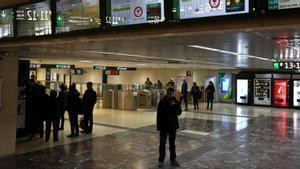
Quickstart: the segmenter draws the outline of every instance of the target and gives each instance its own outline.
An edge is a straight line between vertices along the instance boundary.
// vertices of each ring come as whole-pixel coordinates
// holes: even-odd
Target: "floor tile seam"
[[[213,115],[228,116],[239,117],[246,118],[250,118],[259,117],[257,116],[243,116],[230,114],[218,113],[211,112],[199,111],[184,111],[187,113],[203,114],[209,114]]]

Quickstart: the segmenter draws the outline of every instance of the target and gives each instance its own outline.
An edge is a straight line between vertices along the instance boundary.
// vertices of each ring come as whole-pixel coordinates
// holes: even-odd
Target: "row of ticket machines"
[[[241,75],[237,76],[236,83],[237,88],[236,93],[236,104],[255,105],[269,106],[280,107],[295,107],[293,108],[300,107],[300,75],[287,73],[282,74],[275,72],[276,73],[262,74],[262,73],[250,75],[246,75],[246,78]]]

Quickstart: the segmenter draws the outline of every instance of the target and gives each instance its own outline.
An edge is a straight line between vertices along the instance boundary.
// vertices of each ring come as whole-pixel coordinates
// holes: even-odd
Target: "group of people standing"
[[[215,89],[214,85],[212,81],[209,81],[209,83],[205,90],[207,103],[207,111],[208,109],[212,110],[213,108],[213,104]],[[192,86],[190,95],[194,98],[193,99],[194,110],[197,109],[199,109],[199,101],[202,97],[202,93],[199,86],[197,86],[196,82],[193,82],[193,86]],[[185,110],[188,110],[188,87],[187,82],[184,78],[181,88],[181,99],[185,104]]]
[[[36,83],[34,79],[30,79],[28,84],[26,88],[26,128],[28,129],[29,139],[30,140],[35,137],[36,133],[40,135],[40,139],[44,137],[44,122],[46,125],[45,135],[46,134],[45,140],[49,142],[51,131],[51,125],[53,129],[53,140],[58,141],[58,130],[64,130],[65,123],[65,112],[67,111],[69,115],[70,126],[71,134],[66,137],[75,137],[79,136],[78,114],[83,114],[84,118],[83,125],[83,133],[92,133],[93,127],[93,109],[97,99],[96,93],[93,89],[93,82],[87,82],[87,88],[81,100],[80,94],[76,89],[76,85],[74,84],[70,85],[68,90],[66,85],[62,84],[60,87],[60,92],[58,93],[54,90],[50,91],[50,95],[46,94],[46,90],[45,86]]]

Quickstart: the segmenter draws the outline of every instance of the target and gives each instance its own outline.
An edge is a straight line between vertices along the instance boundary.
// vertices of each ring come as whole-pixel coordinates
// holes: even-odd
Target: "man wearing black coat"
[[[49,96],[47,100],[47,104],[46,125],[46,141],[48,142],[50,138],[51,130],[51,124],[53,127],[53,139],[55,142],[58,141],[59,120],[59,105],[57,97],[57,92],[53,90],[50,93],[50,98]]]
[[[176,148],[175,143],[176,135],[176,131],[179,127],[179,124],[178,117],[182,112],[180,102],[178,102],[174,96],[174,89],[172,88],[168,88],[167,90],[167,94],[159,103],[157,111],[157,130],[160,131],[160,136],[159,157],[159,161],[158,165],[159,167],[163,167],[163,163],[166,155],[165,148],[167,138],[169,135],[169,143],[170,157],[171,165],[176,167],[180,166],[176,160]]]
[[[207,95],[207,111],[209,108],[209,103],[210,105],[210,110],[214,109],[213,108],[213,104],[215,89],[214,85],[212,81],[209,81],[209,85],[207,87],[205,91]]]
[[[75,84],[71,84],[73,85],[70,85],[67,99],[67,107],[69,115],[70,124],[71,130],[71,134],[66,137],[75,137],[79,136],[79,132],[78,117],[78,112],[79,114],[82,110],[82,103],[80,98],[80,94],[76,89],[76,88]]]
[[[93,127],[93,113],[94,105],[96,104],[97,98],[96,92],[93,89],[93,84],[92,82],[88,82],[87,85],[87,89],[84,94],[82,99],[83,105],[84,123],[84,131],[82,132],[88,133],[92,133]]]

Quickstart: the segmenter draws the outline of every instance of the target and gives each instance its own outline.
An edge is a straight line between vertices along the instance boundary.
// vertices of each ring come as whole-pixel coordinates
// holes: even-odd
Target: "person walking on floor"
[[[73,85],[70,85],[67,99],[67,107],[69,115],[70,124],[71,130],[71,134],[66,137],[75,137],[79,136],[79,130],[78,117],[78,113],[82,111],[82,102],[79,96],[80,96],[80,94],[76,89],[76,88],[75,84],[71,84]]]
[[[184,78],[181,88],[181,92],[182,100],[184,101],[185,105],[185,110],[188,110],[188,103],[187,94],[188,86],[186,81]]]
[[[60,126],[59,130],[64,130],[64,123],[65,119],[64,118],[65,112],[67,109],[67,96],[68,98],[67,88],[65,84],[61,84],[60,87],[60,91],[58,97],[59,110],[60,122]]]
[[[50,138],[51,130],[51,124],[53,127],[53,138],[54,142],[58,141],[59,120],[60,118],[59,109],[59,105],[57,97],[57,92],[53,90],[50,93],[50,97],[49,97],[47,102],[48,106],[47,105],[46,123],[46,142],[48,142]]]
[[[193,85],[191,91],[191,96],[193,96],[194,111],[195,109],[199,109],[199,99],[200,99],[202,94],[201,93],[199,86],[197,86],[196,82],[193,82]]]
[[[209,81],[209,85],[207,87],[205,91],[207,95],[207,111],[209,108],[209,103],[210,105],[210,110],[214,109],[213,108],[213,104],[215,89],[214,85],[212,81]]]
[[[87,89],[84,94],[82,99],[83,105],[84,124],[84,133],[92,133],[93,127],[93,113],[94,105],[96,104],[97,98],[96,92],[93,89],[93,84],[92,82],[88,82],[87,85]]]
[[[169,143],[170,157],[171,165],[175,167],[179,167],[180,166],[178,162],[176,160],[176,148],[175,143],[176,135],[176,131],[179,127],[178,115],[179,116],[180,116],[182,112],[180,102],[176,100],[176,97],[174,97],[174,90],[173,88],[169,88],[168,87],[166,96],[160,101],[158,106],[157,113],[157,129],[160,133],[159,157],[159,159],[158,167],[163,167],[166,153],[166,149],[165,151],[167,137],[169,137]]]

